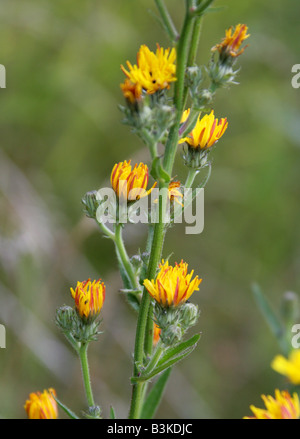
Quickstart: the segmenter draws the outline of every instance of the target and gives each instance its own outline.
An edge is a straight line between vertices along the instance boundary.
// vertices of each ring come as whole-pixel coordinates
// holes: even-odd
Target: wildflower
[[[77,285],[75,289],[71,288],[71,294],[75,301],[76,310],[81,318],[88,320],[92,320],[98,316],[102,308],[105,298],[105,286],[101,279],[92,282],[89,278],[88,280],[81,282],[77,282]]]
[[[142,93],[142,88],[140,84],[131,82],[131,80],[127,78],[126,78],[124,82],[120,86],[124,96],[126,100],[128,100],[130,104],[134,104],[139,100],[140,100]]]
[[[153,339],[153,343],[155,347],[158,342],[160,338],[161,330],[161,329],[155,322],[154,324],[154,328]]]
[[[116,193],[119,198],[124,200],[133,201],[137,200],[148,195],[156,185],[156,181],[150,190],[146,190],[148,184],[149,176],[148,166],[142,163],[136,165],[132,168],[130,159],[129,161],[120,162],[114,165],[111,175],[111,183],[112,187]]]
[[[147,94],[153,94],[159,90],[168,89],[170,88],[170,83],[176,80],[175,74],[176,70],[175,60],[176,58],[176,52],[175,48],[162,49],[157,43],[156,53],[152,52],[145,44],[141,46],[137,55],[137,65],[132,65],[128,60],[127,63],[128,70],[125,69],[123,65],[121,65],[121,69],[129,80],[140,89],[144,89]]]
[[[192,281],[192,279],[194,272],[192,269],[191,273],[187,274],[188,264],[182,261],[178,264],[176,263],[174,267],[170,266],[168,262],[163,260],[159,267],[160,270],[155,281],[146,279],[144,285],[152,297],[163,307],[169,307],[173,306],[176,307],[185,303],[194,292],[199,290],[199,284],[203,281],[196,276]]]
[[[292,384],[296,385],[300,385],[300,350],[294,350],[290,352],[288,359],[287,359],[281,355],[277,355],[271,363],[271,367],[277,372],[287,377]]]
[[[205,116],[201,119],[199,114],[197,122],[193,130],[184,138],[180,139],[179,144],[186,142],[191,147],[197,149],[207,149],[214,145],[222,136],[226,130],[228,125],[227,118],[221,118],[220,121],[214,116],[214,111],[212,110],[210,114]]]
[[[47,389],[49,390],[44,390],[43,393],[39,392],[34,393],[30,393],[29,398],[25,403],[24,407],[26,412],[29,419],[57,419],[58,413],[57,404],[53,396],[57,396],[55,390],[51,388]]]
[[[261,409],[251,405],[250,408],[255,416],[249,417],[244,417],[244,419],[299,419],[300,415],[299,396],[294,392],[292,397],[287,391],[279,391],[277,388],[275,391],[275,398],[269,395],[268,396],[264,395],[261,396],[264,402],[266,409]]]
[[[233,26],[226,30],[225,34],[225,38],[223,38],[222,42],[213,47],[211,51],[216,51],[216,50],[220,53],[220,57],[225,60],[229,57],[233,57],[234,58],[242,54],[247,46],[241,49],[240,48],[244,40],[246,40],[251,34],[247,34],[248,28],[245,24],[238,24],[233,31]]]

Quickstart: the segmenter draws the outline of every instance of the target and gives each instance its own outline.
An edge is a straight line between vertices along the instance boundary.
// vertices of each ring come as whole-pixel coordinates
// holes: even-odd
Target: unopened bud
[[[180,316],[181,322],[185,330],[196,324],[199,317],[199,313],[198,306],[191,303],[184,303],[180,308]]]
[[[55,321],[59,328],[64,332],[69,332],[73,330],[75,322],[76,316],[77,318],[76,313],[72,307],[68,306],[63,306],[59,308],[58,308],[56,312]]]
[[[98,199],[97,198],[97,191],[91,191],[86,193],[84,197],[82,198],[82,202],[84,206],[84,212],[88,218],[96,218],[96,214],[97,208],[98,208],[100,203]]]

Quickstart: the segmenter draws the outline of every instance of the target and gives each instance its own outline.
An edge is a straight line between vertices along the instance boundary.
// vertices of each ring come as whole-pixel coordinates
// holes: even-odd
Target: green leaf
[[[254,296],[256,302],[265,320],[274,336],[276,337],[281,348],[284,353],[287,353],[289,349],[286,342],[285,337],[285,331],[283,326],[281,322],[277,316],[272,309],[270,305],[261,290],[260,286],[256,284],[252,284],[252,289]]]
[[[110,414],[109,418],[112,419],[116,419],[116,416],[115,411],[113,407],[114,406],[110,406]]]
[[[200,338],[201,334],[196,334],[188,340],[179,344],[172,348],[168,349],[158,362],[155,368],[149,373],[145,375],[141,374],[140,376],[131,378],[131,383],[143,382],[147,381],[151,379],[160,373],[172,366],[186,357],[194,350]]]
[[[128,303],[135,311],[139,312],[140,304],[140,302],[136,295],[136,294],[131,293],[127,293],[126,295],[126,299]]]
[[[176,357],[188,349],[192,347],[194,349],[196,346],[199,340],[200,340],[201,334],[196,334],[186,341],[184,341],[180,343],[174,347],[168,349],[160,359],[157,364],[157,367],[165,363],[169,360]]]
[[[72,419],[80,419],[77,415],[64,404],[52,393],[52,395],[55,400],[60,408]]]
[[[172,369],[168,367],[161,375],[156,382],[152,387],[143,405],[141,416],[141,419],[151,419],[153,418],[158,407],[160,403],[168,380]]]
[[[189,355],[194,349],[194,347],[187,350],[183,354],[176,357],[156,367],[153,371],[146,375],[142,375],[138,377],[132,377],[131,380],[132,383],[137,383],[144,382],[148,381],[154,377],[183,359]]]

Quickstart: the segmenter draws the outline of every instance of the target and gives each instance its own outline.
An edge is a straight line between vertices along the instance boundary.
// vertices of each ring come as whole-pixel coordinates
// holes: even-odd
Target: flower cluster
[[[197,173],[208,164],[207,156],[228,128],[227,117],[217,118],[211,106],[212,99],[216,89],[233,81],[235,74],[232,69],[233,62],[244,50],[242,43],[248,37],[246,25],[238,25],[235,30],[229,28],[223,41],[211,50],[220,55],[207,70],[211,80],[211,87],[199,89],[202,84],[202,70],[191,61],[195,47],[187,47],[195,43],[190,33],[186,39],[184,32],[193,28],[194,13],[203,14],[211,2],[186,10],[186,20],[190,20],[191,26],[184,26],[182,38],[176,48],[165,49],[158,44],[154,53],[144,44],[140,46],[135,65],[128,61],[120,67],[125,76],[124,82],[120,85],[126,105],[120,108],[125,116],[124,120],[143,141],[150,151],[151,166],[141,162],[133,165],[129,159],[115,163],[110,174],[112,200],[106,203],[105,196],[95,191],[88,192],[82,200],[85,214],[90,218],[95,219],[105,236],[111,240],[115,248],[123,285],[122,292],[133,309],[139,313],[134,356],[134,372],[131,381],[133,385],[130,413],[131,418],[140,417],[147,387],[143,384],[165,371],[170,371],[170,367],[191,353],[200,338],[199,333],[183,341],[186,332],[197,323],[199,315],[198,306],[190,302],[191,295],[198,290],[202,280],[183,260],[172,265],[166,260],[162,259],[164,238],[167,228],[172,225],[172,219],[166,215],[167,208],[171,206],[175,224],[177,209],[181,214],[187,204],[183,194],[185,188],[196,190],[194,179]],[[88,406],[84,416],[100,419],[102,410],[94,402],[87,358],[87,349],[90,342],[98,338],[100,321],[99,317],[105,301],[106,287],[101,279],[89,280],[78,281],[75,288],[70,288],[74,306],[62,306],[56,312],[56,323],[79,356]],[[159,210],[158,221],[150,224],[145,251],[138,251],[137,255],[129,257],[122,234],[126,223],[136,206],[140,207],[157,185],[163,192],[154,201]],[[263,411],[250,406],[256,417],[291,417],[299,416],[299,401],[285,393],[276,392],[276,398],[263,397],[267,408]],[[24,406],[29,418],[57,419],[57,407],[54,389],[31,394]],[[184,184],[175,178],[173,166],[178,145],[184,145],[184,161],[187,176]],[[114,208],[115,220],[112,226],[106,226],[102,218],[111,214]],[[151,406],[156,405],[152,401],[161,393],[159,388],[151,394]],[[192,100],[190,108],[185,109],[189,91]],[[174,82],[174,97],[169,96]],[[122,217],[121,210],[125,205],[126,214]],[[155,180],[153,184],[149,183],[150,175]],[[112,410],[111,417],[116,418]]]

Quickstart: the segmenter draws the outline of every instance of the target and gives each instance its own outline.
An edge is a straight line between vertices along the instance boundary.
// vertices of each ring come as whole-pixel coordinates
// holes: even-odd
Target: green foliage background
[[[102,315],[104,335],[90,347],[90,363],[96,400],[103,408],[104,416],[108,416],[110,403],[114,406],[118,417],[126,417],[130,396],[130,381],[136,317],[119,293],[121,282],[112,245],[82,213],[81,198],[87,191],[107,185],[113,163],[127,159],[149,161],[148,153],[139,140],[122,123],[118,104],[124,102],[118,85],[124,78],[119,66],[128,59],[133,62],[140,44],[169,46],[166,36],[149,11],[156,12],[153,0],[116,0],[112,1],[46,0],[1,0],[0,17],[0,63],[6,67],[8,88],[0,90],[0,322],[6,325],[7,347],[0,350],[0,416],[4,418],[25,418],[24,402],[30,392],[54,386],[59,398],[78,413],[84,406],[84,396],[78,360],[55,327],[54,314],[58,306],[72,303],[68,289],[79,280],[102,277],[107,285],[107,296]],[[270,362],[279,349],[255,304],[251,289],[252,282],[260,284],[275,310],[279,307],[283,293],[288,290],[299,292],[300,232],[300,190],[299,173],[300,159],[299,90],[291,87],[292,65],[300,63],[299,26],[300,3],[295,0],[252,1],[216,0],[215,5],[224,9],[205,17],[197,61],[206,64],[209,60],[211,47],[223,37],[225,29],[233,24],[246,23],[251,34],[250,45],[240,59],[239,85],[218,93],[214,105],[216,116],[228,116],[229,128],[215,150],[212,176],[205,191],[205,228],[201,235],[185,235],[183,225],[175,226],[167,235],[164,257],[173,252],[173,261],[184,259],[203,279],[200,291],[193,296],[193,301],[199,304],[201,315],[197,329],[203,334],[197,350],[173,371],[158,418],[240,418],[249,413],[250,403],[261,406],[260,393],[273,394],[276,387],[286,388],[285,380],[270,369]],[[128,226],[126,236],[130,256],[144,246],[146,229]],[[182,22],[183,2],[179,0],[166,0],[177,25]],[[176,177],[184,179],[185,171],[178,152]]]

